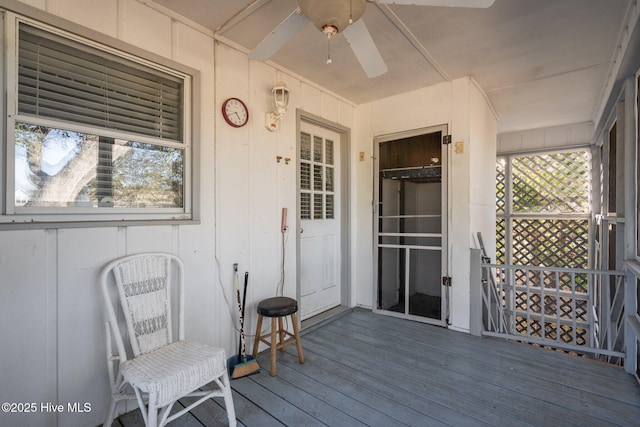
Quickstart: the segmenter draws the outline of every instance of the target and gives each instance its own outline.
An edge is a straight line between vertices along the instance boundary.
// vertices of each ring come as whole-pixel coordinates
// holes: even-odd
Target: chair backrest
[[[183,339],[184,300],[183,293],[183,265],[180,259],[174,255],[165,253],[140,253],[115,260],[104,267],[100,279],[107,318],[110,323],[119,351],[123,357],[124,349],[109,291],[109,283],[115,284],[122,309],[131,346],[134,356],[150,352],[173,342],[172,307],[172,287],[177,281],[179,302],[178,312],[178,339]]]

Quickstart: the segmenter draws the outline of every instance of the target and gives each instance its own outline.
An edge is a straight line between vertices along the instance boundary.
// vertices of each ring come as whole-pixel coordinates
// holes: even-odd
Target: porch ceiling
[[[613,58],[632,0],[497,0],[489,9],[381,5],[369,2],[363,18],[389,69],[386,74],[372,79],[367,78],[346,41],[340,34],[332,39],[332,64],[326,65],[327,39],[309,24],[272,57],[271,61],[314,82],[356,103],[363,103],[472,74],[486,92],[499,117],[498,133],[575,123],[594,122],[603,101],[605,83],[612,69]],[[298,5],[296,0],[152,0],[159,5],[168,8],[213,31],[223,26],[217,34],[250,51]],[[227,22],[251,3],[256,3],[249,11]],[[400,28],[416,37],[412,44]]]

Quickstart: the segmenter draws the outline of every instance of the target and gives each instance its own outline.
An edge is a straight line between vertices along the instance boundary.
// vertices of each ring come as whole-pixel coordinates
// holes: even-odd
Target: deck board
[[[303,346],[307,363],[299,365],[294,346],[288,347],[285,353],[278,353],[278,376],[269,377],[269,352],[262,352],[257,359],[263,370],[258,374],[232,381],[238,425],[246,427],[307,426],[483,426],[548,426],[640,426],[640,387],[632,376],[626,374],[622,368],[580,357],[495,338],[480,338],[438,327],[357,309],[332,321],[303,333]],[[173,427],[222,426],[227,424],[222,398],[208,401],[168,425]],[[114,425],[137,427],[142,425],[138,410],[121,417]]]
[[[541,376],[561,386],[564,379],[571,378],[571,387],[579,390],[586,390],[592,393],[600,390],[607,391],[614,389],[621,392],[621,398],[629,403],[637,403],[640,398],[640,389],[621,368],[588,359],[538,348],[518,343],[508,342],[498,339],[480,339],[464,334],[437,328],[434,332],[446,331],[447,335],[437,339],[430,331],[429,341],[417,342],[405,332],[400,333],[390,324],[384,326],[384,322],[373,329],[377,335],[386,333],[397,337],[394,341],[400,344],[411,345],[416,351],[421,349],[428,355],[439,355],[449,360],[462,361],[466,360],[474,366],[478,366],[474,359],[476,354],[485,354],[483,367],[501,369],[508,367],[516,375],[520,373],[525,377],[534,378]],[[456,351],[448,351],[450,346]],[[492,346],[487,346],[488,341]]]
[[[394,353],[398,364],[416,365],[414,376],[421,381],[430,382],[435,385],[446,384],[450,396],[459,395],[461,389],[465,390],[465,396],[476,402],[482,403],[484,407],[502,411],[502,416],[510,414],[515,410],[519,415],[519,421],[532,424],[541,424],[569,425],[574,422],[584,425],[598,425],[598,419],[584,415],[581,410],[574,413],[569,424],[563,423],[563,418],[568,417],[566,405],[560,406],[553,404],[546,405],[542,413],[530,402],[537,397],[533,395],[529,376],[525,376],[521,379],[514,379],[515,371],[504,372],[508,367],[493,368],[491,364],[478,359],[474,356],[477,352],[464,353],[473,357],[457,355],[458,351],[441,351],[433,348],[416,357],[416,350],[403,350],[401,345],[397,350],[389,346],[386,350],[382,348],[381,364]],[[375,348],[359,345],[365,334],[361,331],[352,337],[351,345],[357,347],[360,352],[368,353],[370,358],[377,358]],[[549,388],[540,388],[538,398],[552,403]],[[330,336],[332,326],[321,332],[327,335],[327,339],[340,340],[339,336]],[[476,410],[476,416],[483,417],[489,416],[488,411]],[[456,343],[450,343],[452,350],[457,348]],[[460,338],[475,338],[464,336]],[[430,393],[427,398],[434,395]]]
[[[380,426],[425,425],[444,426],[425,413],[411,408],[403,402],[398,400],[398,396],[391,396],[383,390],[385,385],[377,383],[372,387],[366,380],[366,375],[360,370],[353,369],[311,353],[308,357],[310,365],[296,366],[292,356],[287,355],[281,358],[290,363],[290,367],[313,378],[332,389],[337,393],[367,407],[367,411],[370,413],[368,422],[372,425]]]
[[[639,388],[621,369],[590,360],[515,343],[506,343],[510,347],[515,347],[524,350],[531,348],[536,355],[544,356],[550,354],[557,361],[563,362],[563,366],[585,365],[604,365],[608,371],[623,374],[619,379],[606,378],[600,373],[596,376],[585,377],[579,370],[569,369],[562,370],[558,362],[547,361],[541,364],[534,360],[511,357],[500,357],[500,353],[489,352],[493,355],[482,362],[474,356],[483,348],[476,346],[476,341],[486,347],[486,339],[479,339],[460,333],[455,337],[450,332],[448,342],[435,345],[432,341],[427,346],[423,343],[415,343],[409,354],[424,348],[425,363],[432,363],[451,371],[445,374],[433,373],[438,378],[455,377],[459,374],[506,389],[508,393],[549,402],[553,396],[558,393],[566,398],[560,410],[576,410],[574,421],[597,422],[591,419],[583,418],[584,406],[588,404],[595,417],[603,419],[620,418],[630,423],[634,422],[625,412],[627,406],[624,401],[631,403],[640,401]],[[611,389],[626,390],[630,394],[622,396],[623,403],[597,393]],[[394,329],[379,324],[375,334],[393,333]],[[551,415],[558,411],[557,405],[548,406]],[[359,329],[355,331],[362,337],[366,337],[366,331]],[[456,351],[449,351],[440,347],[445,344],[452,347]],[[489,339],[492,344],[504,343],[502,340]],[[477,383],[466,388],[477,390]],[[342,327],[347,330],[354,329],[347,325]],[[326,330],[334,330],[331,324]],[[555,394],[550,396],[550,390]],[[428,371],[428,367],[421,370]]]
[[[280,364],[278,370],[279,376],[271,377],[267,370],[263,370],[254,380],[259,381],[261,385],[280,397],[312,416],[325,425],[341,425],[366,426],[357,419],[334,406],[336,402],[326,398],[327,394],[336,394],[335,390],[326,388],[323,394],[316,391],[323,385],[318,383],[312,383],[306,375],[289,368],[288,365]],[[297,356],[286,356],[280,359],[281,361],[291,358],[298,364]],[[268,358],[259,358],[264,365],[268,366]]]
[[[267,387],[253,378],[247,377],[234,380],[233,388],[274,418],[286,425],[297,426],[321,426],[325,425],[312,416],[276,394]],[[238,418],[242,419],[242,414],[237,414]]]
[[[359,390],[356,397],[362,404],[375,405],[368,410],[373,412],[373,417],[377,422],[384,421],[380,425],[388,425],[392,423],[381,418],[385,415],[393,417],[395,423],[400,422],[404,425],[478,425],[478,420],[471,416],[466,417],[458,412],[431,400],[425,399],[414,392],[419,388],[420,392],[424,393],[426,383],[411,385],[411,376],[405,372],[403,377],[399,370],[392,373],[391,377],[383,378],[384,371],[374,364],[368,362],[369,356],[364,362],[357,353],[340,361],[330,360],[331,356],[323,356],[324,352],[331,351],[331,347],[322,349],[314,342],[308,342],[309,349],[318,354],[312,354],[311,362],[339,377],[354,384]],[[294,363],[290,356],[283,358],[283,363]],[[296,368],[300,371],[305,370],[306,366]],[[377,415],[378,410],[383,413]]]
[[[466,406],[472,402],[480,402],[473,411],[473,416],[487,423],[496,422],[509,413],[518,412],[520,424],[534,425],[540,422],[561,425],[563,424],[552,416],[562,415],[553,407],[551,413],[540,414],[527,404],[513,398],[513,394],[494,384],[480,380],[475,375],[475,369],[464,365],[446,357],[435,359],[416,352],[416,357],[406,355],[401,347],[394,348],[390,343],[389,347],[375,348],[371,345],[362,345],[359,339],[353,338],[350,344],[355,350],[353,354],[367,354],[367,358],[374,366],[371,370],[386,369],[388,374],[379,380],[383,382],[400,382],[408,386],[404,393],[421,397],[426,402],[435,398],[439,399],[438,395],[446,391],[451,404],[463,397],[468,401],[456,408],[459,412],[466,411]],[[340,341],[340,335],[331,335],[330,331],[322,331],[326,339]],[[432,385],[428,394],[423,390],[427,384]],[[456,421],[450,425],[458,425],[461,421]],[[498,412],[497,420],[493,412]],[[443,416],[434,412],[434,416]]]

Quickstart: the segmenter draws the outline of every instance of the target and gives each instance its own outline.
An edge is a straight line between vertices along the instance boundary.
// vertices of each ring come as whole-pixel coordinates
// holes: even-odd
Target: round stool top
[[[297,300],[287,297],[273,297],[262,300],[258,305],[257,310],[258,314],[269,317],[280,317],[289,315],[297,312],[298,309]]]

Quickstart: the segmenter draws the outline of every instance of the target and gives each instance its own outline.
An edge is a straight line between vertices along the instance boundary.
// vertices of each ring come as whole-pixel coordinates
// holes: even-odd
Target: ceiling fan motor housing
[[[298,0],[299,5],[302,12],[320,31],[324,31],[325,26],[333,26],[339,32],[343,31],[350,23],[350,18],[354,23],[363,16],[366,5],[366,0]]]

